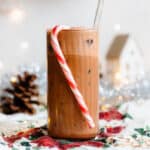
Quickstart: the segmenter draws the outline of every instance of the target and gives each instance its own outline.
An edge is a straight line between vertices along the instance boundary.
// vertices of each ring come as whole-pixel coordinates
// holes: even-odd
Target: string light
[[[123,82],[124,85],[127,85],[129,82],[130,81],[126,78],[124,78],[122,82]]]
[[[29,47],[29,43],[26,41],[24,41],[20,43],[20,48],[23,49],[28,49]]]
[[[18,23],[22,21],[24,17],[24,13],[21,9],[17,8],[13,9],[10,13],[10,18],[13,22]]]
[[[116,24],[114,25],[114,29],[116,32],[120,31],[121,27],[120,24]]]
[[[17,82],[17,78],[13,76],[14,77],[10,77],[12,78],[10,79],[12,83],[16,83]]]
[[[2,62],[0,60],[0,70],[2,70],[4,66]]]
[[[122,77],[120,73],[121,72],[116,72],[115,77],[116,80],[121,81]]]

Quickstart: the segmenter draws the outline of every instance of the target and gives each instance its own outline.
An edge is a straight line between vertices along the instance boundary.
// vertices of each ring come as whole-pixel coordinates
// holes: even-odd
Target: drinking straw
[[[104,4],[104,0],[98,0],[96,11],[94,19],[93,28],[98,29],[100,24],[100,20],[102,15],[103,6]]]

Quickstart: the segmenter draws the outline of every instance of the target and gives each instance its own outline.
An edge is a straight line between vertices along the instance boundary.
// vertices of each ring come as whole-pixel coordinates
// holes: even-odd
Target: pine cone
[[[22,75],[17,75],[17,81],[10,81],[12,88],[8,88],[4,89],[4,93],[5,92],[9,95],[7,96],[1,96],[0,99],[1,99],[0,104],[1,111],[6,114],[11,114],[21,112],[32,114],[36,113],[35,112],[35,108],[34,110],[33,104],[40,105],[40,103],[38,100],[39,92],[38,85],[33,82],[37,79],[37,76],[35,74],[31,74],[27,72],[23,72],[25,73],[21,76]]]

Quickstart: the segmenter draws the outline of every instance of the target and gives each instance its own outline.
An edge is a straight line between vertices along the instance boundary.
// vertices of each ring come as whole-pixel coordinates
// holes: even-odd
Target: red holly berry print
[[[122,126],[119,126],[115,127],[108,127],[106,128],[106,132],[109,134],[118,134],[125,128]]]
[[[48,136],[43,136],[37,139],[32,141],[32,143],[34,143],[38,144],[38,146],[52,147],[56,147],[59,148],[59,143],[58,143],[50,137]]]
[[[88,141],[86,142],[76,142],[62,145],[62,148],[65,150],[69,148],[73,148],[82,146],[83,145],[97,147],[103,147],[104,144],[102,142]]]
[[[123,118],[123,116],[118,110],[114,109],[109,110],[111,111],[105,112],[100,112],[99,115],[99,119],[103,119],[107,121],[116,120],[122,120]]]

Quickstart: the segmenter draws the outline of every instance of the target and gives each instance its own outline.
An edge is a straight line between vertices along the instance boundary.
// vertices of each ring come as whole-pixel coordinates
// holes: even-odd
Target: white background
[[[65,24],[73,26],[84,26],[91,27],[93,23],[97,1],[98,0],[0,0],[0,74],[7,71],[12,69],[21,64],[29,63],[34,62],[38,62],[46,66],[46,30],[56,24]],[[130,33],[136,39],[137,43],[141,49],[144,59],[145,65],[148,70],[150,69],[150,39],[149,35],[150,31],[150,0],[104,0],[104,5],[103,14],[101,19],[100,32],[100,54],[102,62],[104,62],[105,55],[109,46],[109,45],[117,32]],[[17,21],[12,19],[9,10],[9,9],[20,7],[23,13],[21,20]]]

